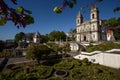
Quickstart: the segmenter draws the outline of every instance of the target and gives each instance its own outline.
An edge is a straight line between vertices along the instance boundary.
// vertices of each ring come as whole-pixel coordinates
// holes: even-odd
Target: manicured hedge
[[[23,77],[24,79],[21,80],[23,80],[26,78],[24,77],[24,73],[23,72],[21,72],[25,70],[22,68],[19,69],[14,70],[9,74],[7,75],[6,79],[11,78],[11,80],[18,80],[16,79],[20,78],[19,76],[21,76],[22,79]]]
[[[70,77],[71,79],[69,80],[118,80],[116,79],[115,78],[111,72],[109,72],[109,70],[103,68],[105,67],[99,67],[95,65],[91,65],[89,66],[82,66],[78,68],[75,68],[70,71]]]
[[[49,80],[62,80],[60,78],[56,77],[52,77],[52,78],[47,79]]]
[[[28,66],[26,67],[14,70],[9,74],[5,76],[7,76],[6,79],[10,78],[12,80],[26,80],[39,79],[44,79],[49,77],[49,75],[50,77],[53,71],[53,68],[48,66],[43,66],[29,67]],[[29,70],[29,71],[28,72],[28,70]]]
[[[89,60],[86,58],[85,57],[82,61],[82,66],[87,66],[91,65],[91,61],[90,63]]]
[[[55,69],[62,70],[68,70],[72,69],[74,65],[72,61],[71,63],[68,59],[65,59],[63,60],[59,63],[54,66]]]
[[[51,76],[52,72],[53,72],[53,68],[52,67],[44,66],[39,66],[36,68],[37,72],[36,74],[38,79],[44,79],[50,76]]]
[[[19,68],[11,69],[15,65],[11,65],[7,66],[7,70],[8,69],[12,70],[12,72],[7,74],[0,74],[0,80],[68,80],[66,79],[73,80],[119,80],[117,79],[113,76],[113,73],[108,70],[112,70],[110,68],[96,64],[89,63],[88,59],[86,59],[82,60],[82,61],[70,58],[68,58],[66,59],[60,60],[62,61],[57,63],[53,66],[45,66],[41,65],[25,66],[25,65]],[[68,73],[67,76],[63,77],[63,78],[59,76],[59,77],[55,75],[55,71],[57,71],[58,70],[62,70],[67,72]],[[54,70],[53,68],[54,66]]]

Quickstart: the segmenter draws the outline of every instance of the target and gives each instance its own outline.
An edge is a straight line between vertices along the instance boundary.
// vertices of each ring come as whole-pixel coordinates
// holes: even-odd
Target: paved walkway
[[[31,62],[32,60],[27,59],[24,57],[19,57],[15,58],[9,58],[7,65],[10,64],[16,64],[20,63]]]

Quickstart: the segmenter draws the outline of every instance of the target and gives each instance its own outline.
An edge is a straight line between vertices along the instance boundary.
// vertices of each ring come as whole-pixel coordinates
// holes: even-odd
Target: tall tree
[[[103,21],[103,25],[106,26],[108,26],[109,24],[108,30],[109,28],[112,29],[114,34],[115,40],[120,40],[120,34],[119,36],[120,32],[120,26],[119,28],[120,24],[120,18],[110,18],[110,19]],[[117,29],[115,28],[118,27]]]
[[[64,43],[64,46],[63,44],[62,49],[65,53],[70,52],[71,48],[70,50],[70,44],[68,43]]]
[[[45,43],[49,41],[48,35],[47,34],[45,35],[41,35],[40,40],[41,43]]]
[[[47,43],[47,47],[48,45],[51,49],[53,54],[54,53],[57,54],[58,52],[62,52],[62,49],[60,45],[55,43]]]
[[[103,24],[104,25],[108,25],[112,27],[117,26],[118,25],[117,20],[116,18],[111,18],[109,19],[104,21]]]
[[[52,50],[45,45],[41,44],[31,44],[30,47],[28,47],[26,54],[26,58],[30,59],[37,60],[38,64],[39,63],[39,59],[40,60],[42,56],[50,54],[51,51]]]
[[[26,38],[26,41],[33,41],[33,39],[34,33],[27,33],[25,34]]]
[[[66,34],[62,31],[52,31],[49,35],[49,40],[52,41],[57,41],[61,40],[65,41],[66,37]]]
[[[20,41],[25,40],[25,34],[22,32],[18,33],[15,35],[15,40],[16,42]]]
[[[114,34],[115,40],[120,40],[120,27],[119,28],[114,30]],[[120,17],[119,17],[116,22],[116,26],[120,26],[120,21]]]

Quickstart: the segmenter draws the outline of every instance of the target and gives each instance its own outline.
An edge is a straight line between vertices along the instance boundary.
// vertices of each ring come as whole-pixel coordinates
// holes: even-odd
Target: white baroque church
[[[75,34],[76,38],[76,42],[74,42],[70,44],[71,50],[72,51],[78,51],[79,49],[79,43],[83,43],[85,45],[90,45],[87,43],[92,43],[90,42],[95,43],[101,41],[115,41],[114,34],[113,35],[113,30],[109,29],[105,26],[102,26],[102,20],[99,19],[99,11],[97,7],[95,6],[97,5],[95,5],[91,7],[90,14],[90,20],[88,21],[83,21],[83,17],[81,13],[79,11],[76,17],[76,36]]]
[[[83,17],[81,13],[79,11],[76,17],[76,33],[77,31],[76,37],[76,41],[79,42],[96,42],[100,40],[100,33],[99,29],[100,31],[101,20],[99,18],[99,12],[97,7],[96,6],[92,6],[90,13],[90,21],[85,21],[84,23],[83,18]]]

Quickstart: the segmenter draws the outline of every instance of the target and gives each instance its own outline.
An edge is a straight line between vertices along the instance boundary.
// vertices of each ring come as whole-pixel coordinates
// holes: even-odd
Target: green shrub
[[[84,58],[82,61],[82,65],[85,66],[86,66],[91,64],[87,58]]]
[[[84,64],[88,64],[89,63],[88,59],[85,58],[83,61],[78,60],[70,58],[68,59],[64,59],[60,62],[55,65],[54,66],[55,69],[63,70],[67,71],[65,70],[67,70],[68,73],[67,77],[60,79],[58,78],[60,77],[55,77],[51,75],[53,75],[53,71],[54,69],[52,67],[48,66],[39,65],[31,66],[26,66],[12,70],[13,71],[9,74],[10,73],[3,75],[4,74],[0,74],[0,80],[35,80],[39,79],[44,80],[67,80],[69,74],[69,78],[71,78],[68,80],[117,80],[113,75],[113,73],[108,70],[111,69],[100,65],[92,64],[88,66],[88,65],[81,66],[80,65],[84,63]],[[24,72],[27,67],[29,68],[29,71],[28,72]],[[73,66],[78,66],[76,67]]]
[[[21,75],[21,72],[24,70],[21,68],[14,70],[9,74],[8,73],[8,77],[12,78],[16,78],[16,75]],[[23,74],[23,73],[22,72],[22,74]]]
[[[53,72],[53,68],[52,67],[44,66],[39,66],[36,68],[37,72],[36,74],[39,79],[44,79],[50,76],[51,76],[52,72]]]
[[[70,73],[70,80],[77,80],[81,79],[81,73],[80,68],[74,68],[76,69],[72,69]]]
[[[116,49],[120,49],[120,44],[115,43],[111,42],[107,42],[97,45],[93,45],[87,46],[87,52],[100,51],[104,51],[109,50],[115,48]]]
[[[54,66],[55,69],[62,70],[68,70],[72,69],[74,65],[73,62],[69,61],[69,59],[63,59],[62,61]]]
[[[81,61],[84,63],[88,63],[89,62],[87,58],[85,58]]]
[[[14,70],[9,74],[5,76],[8,76],[6,77],[11,79],[9,80],[31,80],[36,79],[34,80],[39,79],[44,79],[50,76],[51,76],[52,72],[53,72],[53,68],[52,67],[44,66],[36,66],[34,67],[30,66],[32,67],[28,66],[27,67]]]
[[[72,63],[73,63],[75,67],[80,67],[82,65],[82,61],[78,59],[72,59]]]
[[[70,80],[116,80],[116,79],[113,75],[113,73],[112,75],[110,71],[109,73],[109,70],[103,67],[98,66],[94,65],[89,65],[91,66],[82,66],[78,68],[75,68],[70,71]]]
[[[56,77],[52,77],[52,78],[47,79],[49,80],[60,80],[60,78]]]
[[[38,79],[37,76],[36,76],[32,74],[27,74],[26,76],[26,80],[37,80]]]
[[[55,65],[55,69],[65,70],[69,70],[72,69],[73,65],[74,64],[63,62],[65,63],[62,63]]]
[[[59,47],[59,44],[53,43],[47,43],[48,46],[52,49],[52,53],[56,53],[60,51],[61,51],[61,47]]]
[[[103,72],[100,68],[96,67],[94,67],[93,70],[94,74],[98,74]]]
[[[7,77],[5,74],[1,74],[0,72],[0,80],[6,80],[6,76]]]
[[[30,73],[30,67],[28,66],[26,66],[24,70],[25,75],[26,74]]]

